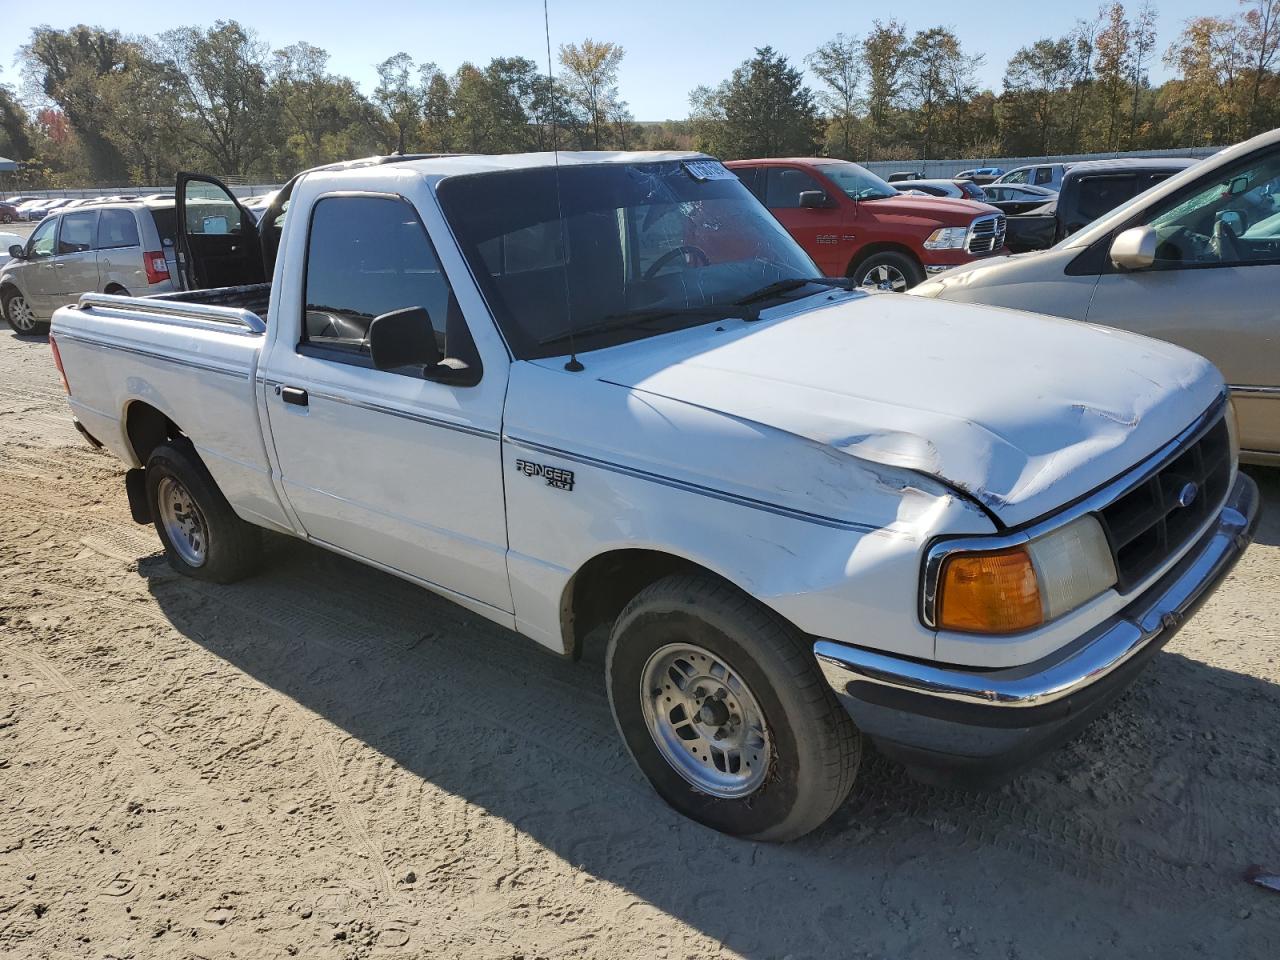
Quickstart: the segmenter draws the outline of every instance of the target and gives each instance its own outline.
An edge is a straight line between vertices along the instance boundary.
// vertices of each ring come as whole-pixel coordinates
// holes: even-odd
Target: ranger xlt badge
[[[537,476],[545,478],[547,485],[568,491],[572,491],[574,484],[574,472],[557,467],[536,463],[522,459],[516,459],[515,464],[516,470],[527,476],[532,477]]]

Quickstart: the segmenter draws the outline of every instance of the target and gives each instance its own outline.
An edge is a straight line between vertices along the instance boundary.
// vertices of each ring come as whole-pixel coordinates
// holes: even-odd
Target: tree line
[[[998,94],[976,80],[985,56],[964,49],[954,31],[941,25],[912,32],[897,19],[875,20],[864,35],[838,34],[804,59],[815,83],[808,85],[800,65],[768,46],[758,48],[720,83],[691,90],[687,118],[638,124],[619,90],[619,70],[626,52],[620,44],[589,39],[560,46],[555,76],[525,57],[495,57],[484,65],[465,63],[450,72],[402,51],[377,65],[377,86],[366,96],[350,78],[331,72],[327,52],[303,41],[277,49],[235,20],[138,37],[84,25],[65,30],[38,27],[18,53],[23,79],[21,90],[0,86],[0,153],[27,164],[24,182],[53,186],[168,182],[179,168],[274,181],[321,163],[382,152],[509,152],[552,149],[700,149],[724,158],[822,154],[858,160],[1065,154],[1231,143],[1280,124],[1280,0],[1240,0],[1234,15],[1192,17],[1166,51],[1156,50],[1157,11],[1148,0],[1131,9],[1114,0],[1063,36],[1039,38],[1010,57]],[[1153,86],[1149,73],[1161,57],[1173,77]]]

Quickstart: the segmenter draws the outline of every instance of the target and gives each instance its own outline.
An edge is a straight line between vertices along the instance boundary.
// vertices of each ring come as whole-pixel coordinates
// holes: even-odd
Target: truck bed
[[[213,289],[150,297],[126,297],[93,293],[82,296],[78,304],[55,311],[50,337],[56,342],[70,386],[69,404],[88,432],[131,466],[144,465],[133,445],[140,417],[160,415],[191,439],[201,459],[238,514],[248,521],[289,530],[288,523],[273,489],[259,415],[256,374],[265,332],[271,284]]]
[[[265,323],[268,311],[272,283],[264,283],[178,292],[158,295],[147,299],[196,304],[219,307],[228,307],[249,311],[257,316]]]

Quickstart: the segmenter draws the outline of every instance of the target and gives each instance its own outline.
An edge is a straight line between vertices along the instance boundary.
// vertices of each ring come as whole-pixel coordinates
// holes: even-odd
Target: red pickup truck
[[[726,164],[766,206],[828,276],[851,277],[861,285],[902,291],[945,269],[1003,252],[1006,220],[997,208],[975,201],[901,195],[889,184],[856,163],[830,158],[734,160]]]

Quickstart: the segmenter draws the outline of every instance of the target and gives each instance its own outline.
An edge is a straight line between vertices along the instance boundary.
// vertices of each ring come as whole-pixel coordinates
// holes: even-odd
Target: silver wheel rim
[[[907,288],[907,279],[903,272],[890,264],[879,264],[870,268],[864,276],[861,283],[861,287],[898,292],[904,292]]]
[[[683,778],[703,793],[726,799],[745,797],[759,788],[767,773],[770,755],[770,737],[759,704],[739,674],[720,657],[703,648],[686,642],[663,646],[651,655],[642,672],[641,700],[644,717],[653,741],[666,760]]]
[[[17,295],[10,299],[8,305],[9,318],[15,328],[20,331],[27,332],[35,328],[35,317],[29,305],[23,296]]]
[[[207,526],[204,516],[184,486],[174,478],[165,475],[159,482],[157,489],[157,499],[162,523],[172,548],[184,562],[193,567],[200,567],[206,562],[208,545]]]

